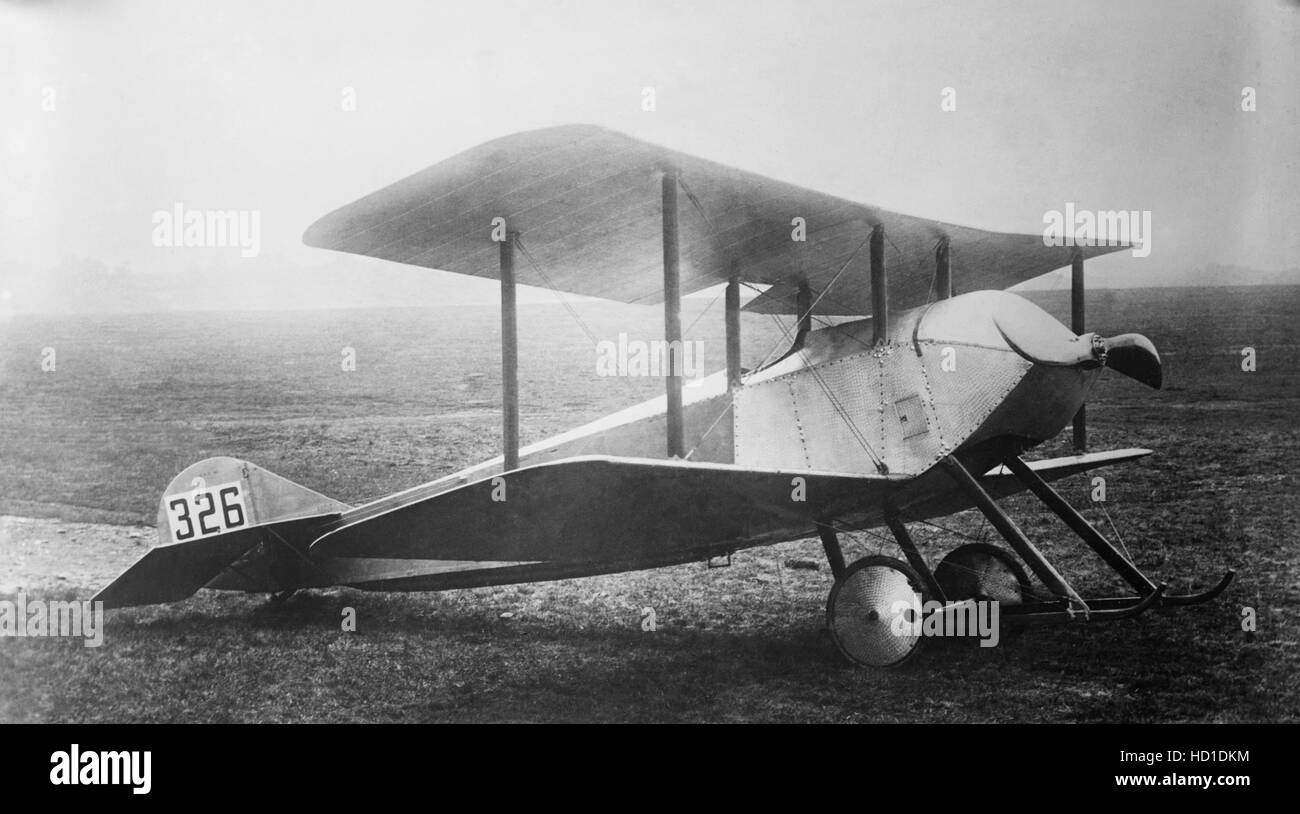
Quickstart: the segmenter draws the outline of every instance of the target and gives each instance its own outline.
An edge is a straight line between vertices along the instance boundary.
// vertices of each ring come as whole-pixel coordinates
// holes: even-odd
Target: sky
[[[0,3],[0,298],[21,309],[49,302],[74,267],[108,293],[124,275],[154,275],[184,308],[187,279],[259,279],[256,298],[272,305],[330,301],[321,280],[349,298],[351,279],[373,300],[407,301],[413,287],[453,300],[495,302],[495,284],[303,247],[301,232],[320,215],[462,150],[510,132],[583,121],[828,193],[898,211],[990,229],[1042,233],[1044,212],[1065,209],[1150,211],[1152,252],[1145,258],[1125,252],[1088,263],[1093,285],[1170,285],[1234,269],[1300,276],[1300,6],[1293,2],[769,2],[765,0],[534,2],[86,2]],[[175,248],[154,246],[154,212],[189,208],[252,210],[260,215],[260,253],[244,258],[238,248]],[[655,88],[655,111],[642,109],[646,87]],[[1243,110],[1243,88],[1253,88],[1254,110]]]

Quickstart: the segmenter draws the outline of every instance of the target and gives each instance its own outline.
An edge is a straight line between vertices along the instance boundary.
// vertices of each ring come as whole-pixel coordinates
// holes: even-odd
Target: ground
[[[347,589],[304,592],[277,606],[264,597],[205,591],[183,603],[109,613],[102,647],[86,647],[77,639],[0,638],[0,721],[1271,721],[1300,719],[1297,535],[1300,507],[1294,484],[1300,371],[1292,329],[1300,287],[1094,291],[1089,326],[1104,333],[1142,331],[1154,340],[1165,361],[1167,388],[1156,393],[1109,373],[1090,404],[1090,444],[1096,449],[1144,445],[1156,455],[1107,471],[1107,511],[1139,565],[1177,591],[1205,588],[1230,566],[1239,574],[1225,595],[1212,604],[1105,625],[1035,628],[1004,638],[997,647],[934,645],[902,671],[861,670],[843,663],[822,628],[829,574],[815,540],[739,552],[728,569],[695,565],[580,580],[430,594],[376,594]],[[389,311],[10,317],[0,325],[0,598],[87,598],[153,545],[156,498],[169,479],[187,464],[209,455],[234,454],[339,499],[359,502],[445,474],[497,452],[498,337],[494,310],[395,309]],[[588,305],[526,308],[520,318],[524,441],[547,436],[659,392],[655,380],[598,378],[586,326],[597,339],[656,338],[661,327],[655,310]],[[1030,499],[1008,500],[1007,508],[1085,594],[1121,592],[1117,580]],[[691,303],[685,322],[705,345],[710,368],[722,362],[721,304]],[[747,365],[779,344],[780,332],[770,320],[746,317]],[[918,525],[915,531],[932,562],[961,540],[952,534]],[[1109,532],[1101,507],[1088,506],[1089,480],[1063,481],[1064,494]],[[895,549],[884,539],[864,532],[846,540],[850,557]],[[980,518],[969,513],[938,521],[956,531],[987,536]],[[1032,295],[1059,317],[1069,312],[1062,294]],[[1241,370],[1246,346],[1255,349],[1256,372]],[[340,629],[346,607],[355,610],[357,631]],[[1064,436],[1034,455],[1066,452]],[[1257,631],[1242,630],[1245,608],[1253,610]],[[342,370],[347,348],[355,352],[356,371]]]

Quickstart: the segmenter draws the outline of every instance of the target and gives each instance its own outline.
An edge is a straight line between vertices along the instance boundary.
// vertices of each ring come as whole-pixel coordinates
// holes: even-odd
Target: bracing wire
[[[596,335],[572,306],[572,305],[564,295],[552,282],[549,276],[545,273],[524,244],[521,237],[515,236],[515,243],[524,255],[530,266],[557,298],[566,310],[583,331],[594,346],[599,346],[599,340]]]

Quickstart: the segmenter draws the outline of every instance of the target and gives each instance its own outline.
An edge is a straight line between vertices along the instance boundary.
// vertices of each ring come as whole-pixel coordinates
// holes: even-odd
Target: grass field
[[[78,640],[0,638],[0,721],[1263,721],[1300,719],[1300,570],[1297,566],[1300,354],[1295,337],[1300,287],[1093,291],[1088,326],[1104,333],[1142,331],[1162,350],[1167,387],[1155,393],[1112,373],[1104,378],[1089,407],[1091,447],[1146,446],[1157,453],[1134,465],[1107,471],[1109,511],[1138,564],[1179,591],[1204,588],[1231,566],[1239,575],[1225,596],[1209,605],[1107,625],[1029,629],[992,648],[933,646],[906,670],[879,673],[843,665],[821,627],[829,575],[814,540],[740,552],[731,568],[707,569],[703,564],[599,578],[436,594],[375,594],[343,589],[304,593],[277,607],[264,598],[204,591],[188,602],[110,614],[103,647],[85,649]],[[0,322],[0,515],[17,516],[0,521],[0,596],[87,597],[147,549],[160,491],[179,469],[208,455],[233,454],[344,501],[359,502],[431,479],[499,453],[499,341],[495,308],[367,310],[11,318]],[[524,442],[566,429],[660,392],[658,380],[599,378],[585,326],[598,339],[660,337],[659,311],[602,304],[525,308],[521,314],[521,393]],[[1116,580],[1029,499],[1016,498],[1006,506],[1084,593],[1117,591]],[[721,304],[690,303],[685,320],[714,369],[722,363]],[[770,318],[745,317],[747,365],[778,346],[781,332]],[[919,542],[934,562],[959,539],[918,526]],[[894,549],[884,539],[862,533],[847,541],[851,556]],[[1031,296],[1061,318],[1069,313],[1064,292]],[[968,513],[944,521],[956,530],[981,534],[981,519]],[[1076,506],[1086,503],[1086,478],[1062,484]],[[342,608],[356,608],[358,632],[340,631]],[[1255,348],[1259,370],[1243,373],[1241,348]],[[1242,632],[1242,607],[1256,611],[1257,633]],[[654,608],[657,630],[642,630],[643,608]],[[344,347],[355,350],[356,371],[342,370]],[[1035,454],[1065,453],[1064,435]],[[55,370],[41,371],[52,348]]]

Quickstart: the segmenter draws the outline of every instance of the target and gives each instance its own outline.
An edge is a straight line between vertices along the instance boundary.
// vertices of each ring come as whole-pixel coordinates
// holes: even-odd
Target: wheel
[[[899,666],[916,654],[924,641],[918,627],[913,631],[913,622],[919,622],[924,599],[919,578],[907,564],[886,556],[870,556],[853,562],[835,582],[829,594],[827,606],[827,625],[832,638],[839,649],[849,660],[861,665],[886,668]]]
[[[971,543],[960,546],[947,554],[934,571],[934,577],[949,602],[971,599],[990,601],[995,600],[1002,605],[1022,604],[1030,589],[1028,577],[1021,565],[1008,551],[988,543]]]

